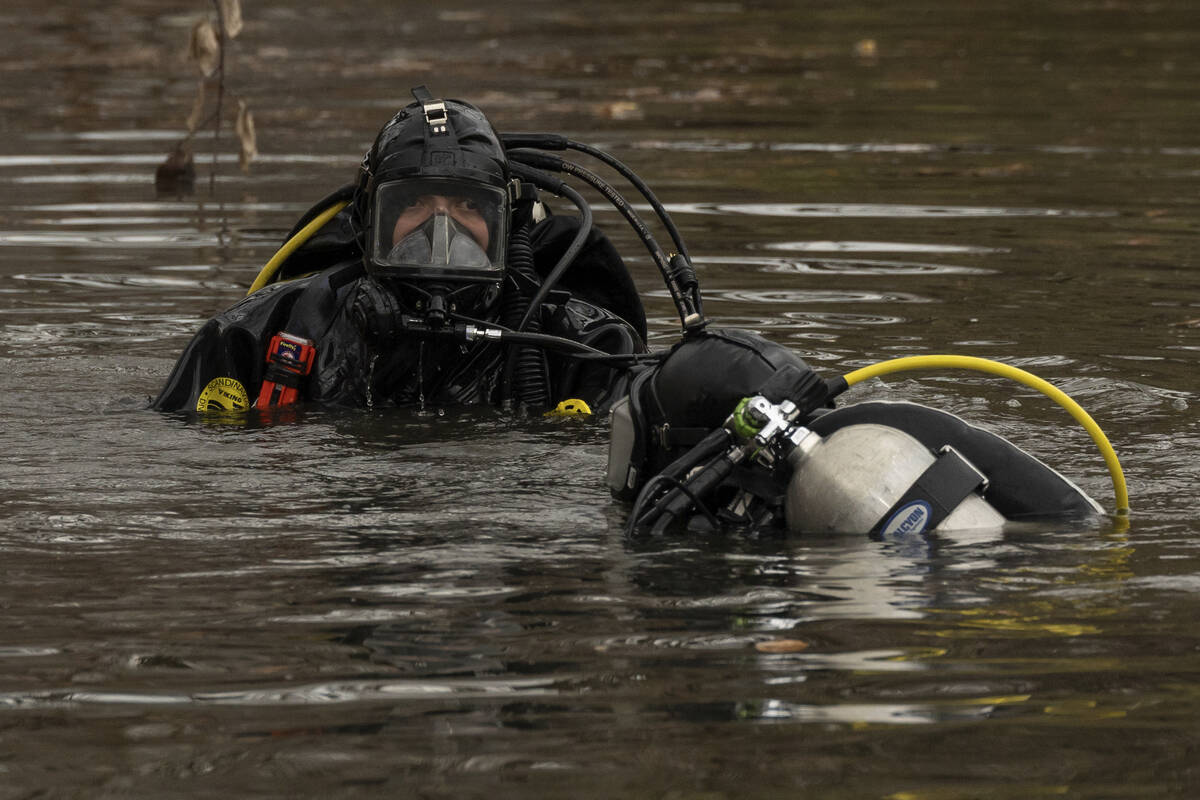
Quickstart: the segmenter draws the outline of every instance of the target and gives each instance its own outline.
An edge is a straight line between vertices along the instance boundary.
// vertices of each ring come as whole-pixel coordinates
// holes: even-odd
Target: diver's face
[[[438,195],[421,195],[399,215],[392,232],[392,244],[397,244],[406,236],[411,233],[437,214],[445,214],[474,238],[480,248],[486,251],[489,243],[489,233],[487,223],[476,201],[465,197]]]

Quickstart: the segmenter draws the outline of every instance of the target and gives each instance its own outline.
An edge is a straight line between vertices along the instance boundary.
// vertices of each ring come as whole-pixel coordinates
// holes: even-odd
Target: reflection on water
[[[761,245],[764,249],[797,252],[894,252],[940,254],[1005,252],[994,248],[988,248],[966,245],[905,242],[834,241],[799,241],[797,242],[774,242]],[[927,269],[965,269],[933,265],[918,265]]]
[[[251,4],[231,61],[232,91],[253,101],[262,155],[243,176],[227,139],[217,150],[216,195],[154,200],[152,171],[179,137],[196,85],[176,56],[195,18],[147,0],[50,5],[11,0],[0,145],[0,486],[0,605],[0,797],[16,796],[855,797],[1189,796],[1200,781],[1194,759],[1197,584],[1197,426],[1194,124],[1196,14],[1189,4],[1063,3],[1013,9],[928,0],[915,6],[813,7],[781,2],[644,4],[633,17],[594,3],[407,8],[366,0],[348,14],[339,5]],[[488,412],[301,411],[287,420],[193,419],[143,411],[197,325],[238,298],[301,212],[352,177],[374,132],[417,84],[480,103],[501,130],[557,130],[628,159],[668,205],[690,244],[715,324],[751,328],[792,346],[827,376],[893,356],[946,351],[1001,359],[1053,380],[1097,417],[1118,450],[1130,481],[1134,516],[1089,527],[1017,526],[982,542],[936,537],[913,543],[703,537],[624,542],[624,512],[601,485],[608,438],[602,422],[523,420]],[[848,399],[909,399],[947,409],[1019,443],[1110,504],[1108,475],[1088,436],[1039,394],[983,376],[930,373],[867,382]],[[653,267],[611,210],[597,210],[644,290],[654,345],[671,344],[678,324]],[[213,144],[197,139],[198,186],[206,185]]]
[[[929,303],[932,299],[908,293],[841,290],[751,291],[729,289],[711,288],[705,291],[705,299],[709,302],[762,303],[784,303],[793,305],[815,303]]]
[[[0,706],[15,707],[45,706],[58,707],[86,704],[147,706],[164,705],[229,705],[259,707],[320,704],[357,703],[376,701],[389,702],[442,696],[465,699],[482,698],[498,695],[508,697],[534,697],[555,694],[552,686],[545,681],[529,680],[498,681],[460,680],[456,681],[372,681],[320,684],[275,690],[265,689],[180,695],[82,691],[17,696],[0,694]]]
[[[728,203],[714,204],[695,203],[691,204],[666,204],[671,214],[740,215],[779,217],[812,217],[921,218],[926,217],[947,218],[1006,217],[1066,217],[1117,216],[1115,211],[1100,212],[1074,209],[982,207],[958,206],[926,206],[895,204],[842,204],[820,203],[793,204],[767,203]]]
[[[706,257],[696,261],[698,266],[713,264],[756,267],[759,271],[778,273],[816,273],[853,276],[890,275],[964,274],[988,274],[993,270],[957,265],[896,261],[831,259],[801,261],[779,258],[729,257]],[[793,249],[785,246],[768,244],[760,246],[769,249]],[[879,251],[894,251],[879,242]],[[818,247],[794,248],[813,251],[823,249]],[[988,252],[980,249],[964,250],[957,252]],[[935,252],[951,252],[946,249]]]
[[[926,155],[934,153],[955,154],[989,155],[1001,150],[1011,149],[985,143],[955,144],[875,142],[737,142],[717,140],[696,141],[680,140],[640,140],[631,144],[633,148],[639,149],[690,152],[740,152],[760,150],[783,152],[789,151],[831,154],[856,153],[911,154]],[[1029,147],[1030,151],[1052,155],[1094,156],[1107,154],[1116,155],[1190,156],[1200,155],[1200,147],[1133,147],[1107,148],[1079,145],[1041,144]]]

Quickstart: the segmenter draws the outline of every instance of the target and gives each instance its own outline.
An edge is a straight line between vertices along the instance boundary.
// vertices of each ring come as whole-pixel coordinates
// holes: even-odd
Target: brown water
[[[1197,396],[1200,17],[1188,2],[795,4],[781,2],[444,4],[401,11],[396,3],[248,2],[229,83],[256,111],[261,159],[242,177],[227,133],[212,198],[203,141],[197,196],[156,201],[152,171],[180,134],[195,84],[179,53],[202,2],[7,2],[0,12],[0,380],[3,507],[0,511],[0,798],[141,796],[839,798],[1195,797],[1200,783],[1200,577]],[[787,342],[828,375],[898,355],[947,352],[996,358],[1030,369],[1067,390],[1095,416],[1123,458],[1135,511],[1127,524],[1014,530],[992,542],[900,548],[875,542],[719,537],[627,544],[620,535],[624,512],[603,490],[604,426],[522,421],[485,413],[306,412],[297,424],[250,428],[191,422],[142,410],[194,329],[240,296],[300,212],[347,180],[376,130],[419,83],[482,105],[501,130],[556,130],[613,151],[639,170],[677,215],[702,275],[711,316]],[[1088,437],[1062,411],[1029,390],[984,376],[930,372],[857,387],[849,398],[907,398],[957,412],[1030,448],[1111,507],[1107,474]],[[636,269],[660,344],[672,338],[670,303],[613,212],[597,211]],[[763,652],[781,638],[805,643],[797,652]]]

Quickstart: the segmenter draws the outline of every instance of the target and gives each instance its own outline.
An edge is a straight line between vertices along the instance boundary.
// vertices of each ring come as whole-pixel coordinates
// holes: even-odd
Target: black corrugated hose
[[[505,399],[514,406],[522,405],[537,410],[543,410],[549,406],[549,374],[545,350],[540,346],[510,345],[507,354],[504,385]],[[514,284],[504,294],[502,319],[505,326],[515,329],[524,317],[531,301],[530,286],[535,292],[540,283],[535,267],[528,226],[521,226],[510,235],[507,255],[509,278]],[[526,324],[523,331],[538,334],[541,329],[540,314],[533,314]]]

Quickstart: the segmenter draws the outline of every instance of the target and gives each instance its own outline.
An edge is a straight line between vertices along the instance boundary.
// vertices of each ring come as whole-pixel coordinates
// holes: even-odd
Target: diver
[[[568,401],[566,410],[603,412],[620,391],[630,359],[645,352],[646,320],[640,299],[620,256],[602,232],[591,228],[590,216],[552,215],[539,197],[535,181],[566,191],[548,176],[526,167],[515,172],[497,133],[479,108],[458,100],[436,100],[421,86],[412,102],[384,125],[360,166],[356,182],[320,202],[296,227],[316,227],[284,260],[259,276],[247,297],[204,325],[186,348],[153,405],[155,409],[207,412],[275,408],[310,402],[349,406],[430,406],[481,404],[545,411]]]
[[[206,323],[189,343],[152,407],[169,411],[265,413],[307,402],[362,407],[435,407],[480,404],[526,412],[607,415],[611,431],[606,482],[613,497],[632,503],[627,533],[661,533],[673,528],[870,534],[882,537],[913,537],[939,530],[995,528],[1010,520],[1091,517],[1103,511],[1080,487],[1010,442],[950,414],[913,403],[865,402],[837,407],[834,399],[854,383],[914,364],[885,362],[839,377],[822,378],[790,349],[747,331],[709,326],[691,256],[665,208],[637,175],[610,154],[557,134],[498,134],[480,110],[464,101],[438,99],[419,86],[412,102],[386,123],[362,162],[355,183],[337,190],[306,213],[253,283],[246,298]],[[582,181],[605,198],[629,223],[661,275],[680,320],[679,338],[671,347],[649,352],[645,311],[624,260],[593,223],[588,202],[559,175]],[[916,357],[916,368],[941,359],[1017,379],[1053,397],[1087,427],[1108,461],[1120,514],[1129,506],[1119,465],[1102,431],[1067,397],[1028,373],[981,359]],[[600,161],[637,189],[671,238],[674,252],[666,253],[634,207],[601,175],[559,154],[569,149]],[[546,194],[567,200],[579,215],[552,213]]]

